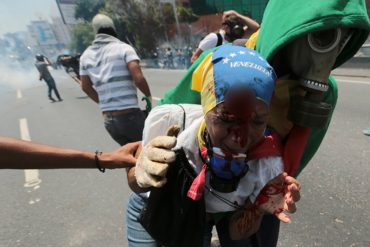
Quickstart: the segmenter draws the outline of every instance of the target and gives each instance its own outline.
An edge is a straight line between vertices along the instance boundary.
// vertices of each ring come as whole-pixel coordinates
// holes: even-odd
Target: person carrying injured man
[[[299,199],[300,184],[293,178],[286,175],[281,155],[282,150],[277,136],[266,135],[266,127],[269,116],[269,105],[274,89],[276,76],[272,67],[256,52],[244,47],[224,45],[209,54],[195,71],[193,77],[193,90],[201,91],[201,105],[163,105],[154,109],[147,118],[145,125],[143,142],[147,143],[143,148],[135,168],[136,183],[142,188],[163,187],[167,181],[166,173],[173,164],[168,164],[176,159],[175,163],[180,162],[181,157],[186,160],[185,165],[191,167],[197,175],[187,189],[187,199],[195,201],[204,200],[206,214],[202,241],[204,246],[210,246],[212,228],[215,224],[219,237],[221,246],[249,246],[251,240],[250,236],[257,230],[264,214],[275,214],[282,222],[291,222],[286,212],[295,213],[295,204]],[[184,129],[177,137],[177,145],[175,137],[153,137],[163,135],[164,130],[175,123]],[[179,149],[184,151],[185,156],[177,155]],[[157,150],[165,147],[162,153]],[[167,150],[174,145],[173,151]]]

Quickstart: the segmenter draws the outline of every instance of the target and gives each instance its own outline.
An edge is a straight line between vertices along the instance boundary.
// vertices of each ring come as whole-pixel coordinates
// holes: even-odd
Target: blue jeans
[[[156,247],[160,246],[147,232],[137,220],[139,216],[141,210],[144,206],[147,198],[140,194],[132,193],[129,198],[129,201],[127,206],[126,219],[127,229],[128,247]]]
[[[105,128],[113,139],[122,146],[128,143],[142,140],[142,135],[144,127],[145,117],[144,113],[140,109],[136,109],[138,110],[129,113],[116,116],[105,116],[104,119]]]

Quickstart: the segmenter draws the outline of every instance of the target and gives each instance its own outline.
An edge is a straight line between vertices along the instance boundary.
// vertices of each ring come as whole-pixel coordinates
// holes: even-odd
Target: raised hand
[[[300,183],[294,178],[289,176],[285,173],[278,176],[270,181],[262,190],[256,200],[255,204],[262,212],[267,213],[273,214],[280,220],[286,223],[290,223],[291,221],[289,217],[286,213],[293,213],[296,211],[296,207],[295,203],[299,201],[300,197]]]
[[[270,181],[261,191],[254,204],[248,203],[247,202],[246,209],[235,212],[230,220],[229,228],[230,236],[233,240],[237,240],[247,238],[253,234],[259,229],[263,214],[273,214],[280,220],[286,223],[292,222],[286,213],[294,213],[296,209],[295,203],[299,201],[300,197],[300,183],[294,178],[289,176],[285,173],[283,173]]]

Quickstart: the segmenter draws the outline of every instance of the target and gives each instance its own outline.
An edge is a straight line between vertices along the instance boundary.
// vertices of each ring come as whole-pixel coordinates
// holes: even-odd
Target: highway
[[[339,98],[328,133],[314,158],[299,177],[302,187],[302,198],[298,205],[298,211],[292,217],[293,223],[281,226],[279,247],[331,246],[370,246],[370,197],[368,191],[370,187],[370,137],[363,135],[362,130],[370,127],[370,77],[337,77],[339,88]],[[124,170],[107,170],[104,174],[95,169],[87,170],[0,170],[0,247],[26,246],[51,247],[74,246],[98,246],[123,247],[127,246],[125,230],[125,207],[130,190],[127,185]],[[64,102],[50,103],[47,97],[45,83],[38,81],[36,71],[31,70],[24,73],[14,71],[13,75],[0,74],[0,135],[14,137],[67,148],[107,151],[118,147],[105,130],[102,117],[97,105],[84,94],[76,83],[62,70],[52,71]],[[145,69],[144,71],[155,99],[161,98],[165,90],[175,85],[185,71]]]

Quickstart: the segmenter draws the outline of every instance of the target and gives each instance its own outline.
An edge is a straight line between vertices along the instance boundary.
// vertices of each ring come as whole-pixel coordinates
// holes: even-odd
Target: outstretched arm
[[[191,63],[194,63],[197,58],[201,55],[203,51],[199,48],[197,48],[195,52],[193,54],[191,58]]]
[[[0,137],[0,169],[47,169],[70,168],[97,168],[95,152],[91,152],[72,149],[67,149],[41,144],[34,143],[29,141],[24,141],[13,138],[4,137]],[[135,165],[136,160],[134,157],[137,150],[140,145],[140,142],[127,144],[116,150],[109,152],[103,152],[98,154],[97,157],[101,168],[106,168],[110,169],[117,168],[127,168]]]

